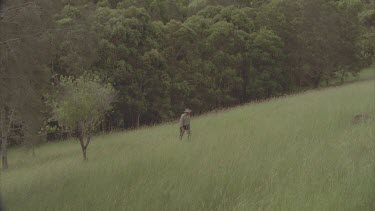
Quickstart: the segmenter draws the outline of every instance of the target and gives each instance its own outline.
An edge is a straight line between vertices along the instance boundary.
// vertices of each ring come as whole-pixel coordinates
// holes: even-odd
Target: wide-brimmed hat
[[[185,109],[184,113],[188,113],[193,112],[189,109]]]

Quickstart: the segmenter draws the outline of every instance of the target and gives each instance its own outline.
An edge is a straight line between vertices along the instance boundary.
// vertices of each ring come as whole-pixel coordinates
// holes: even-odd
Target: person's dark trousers
[[[186,131],[187,131],[188,137],[189,140],[191,135],[190,125],[185,125],[181,127],[180,128],[180,139],[181,141],[183,136],[185,132]]]

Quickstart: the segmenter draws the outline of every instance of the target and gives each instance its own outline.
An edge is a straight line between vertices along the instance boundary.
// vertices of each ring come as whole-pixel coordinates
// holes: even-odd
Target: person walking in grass
[[[189,140],[191,135],[190,124],[190,118],[191,110],[189,109],[185,109],[184,113],[181,116],[179,121],[180,131],[180,139],[181,141],[183,136],[185,132],[186,131],[187,131],[188,137]]]

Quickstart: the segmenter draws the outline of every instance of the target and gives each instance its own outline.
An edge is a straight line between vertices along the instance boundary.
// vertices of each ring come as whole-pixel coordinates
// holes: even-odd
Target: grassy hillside
[[[375,79],[375,65],[371,65],[373,66],[366,68],[359,73],[356,79],[360,80],[368,80]],[[355,79],[352,79],[352,81],[355,80]]]
[[[271,100],[267,102],[240,107],[221,113],[211,114],[194,119],[192,123],[193,135],[191,142],[178,140],[178,125],[169,124],[127,133],[119,133],[95,138],[88,149],[89,162],[82,161],[79,143],[72,141],[45,145],[37,149],[35,158],[21,149],[10,151],[11,170],[1,174],[1,190],[3,201],[9,210],[167,210],[347,210],[375,210],[375,141],[374,120],[364,123],[354,125],[350,122],[355,114],[366,113],[375,118],[375,81],[368,81],[317,91],[310,91],[303,94]]]
[[[344,83],[349,83],[361,81],[371,80],[375,79],[375,64],[362,70],[355,76],[354,76],[350,74],[344,78]],[[329,85],[325,82],[321,83],[321,87],[334,86],[338,85],[342,85],[342,83],[340,79],[340,76],[338,76],[338,78],[329,81]]]

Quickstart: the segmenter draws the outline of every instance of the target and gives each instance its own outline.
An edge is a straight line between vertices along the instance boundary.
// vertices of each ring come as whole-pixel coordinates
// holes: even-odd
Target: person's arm
[[[183,125],[183,116],[184,118],[183,114],[180,118],[179,123],[179,127],[182,127]]]

